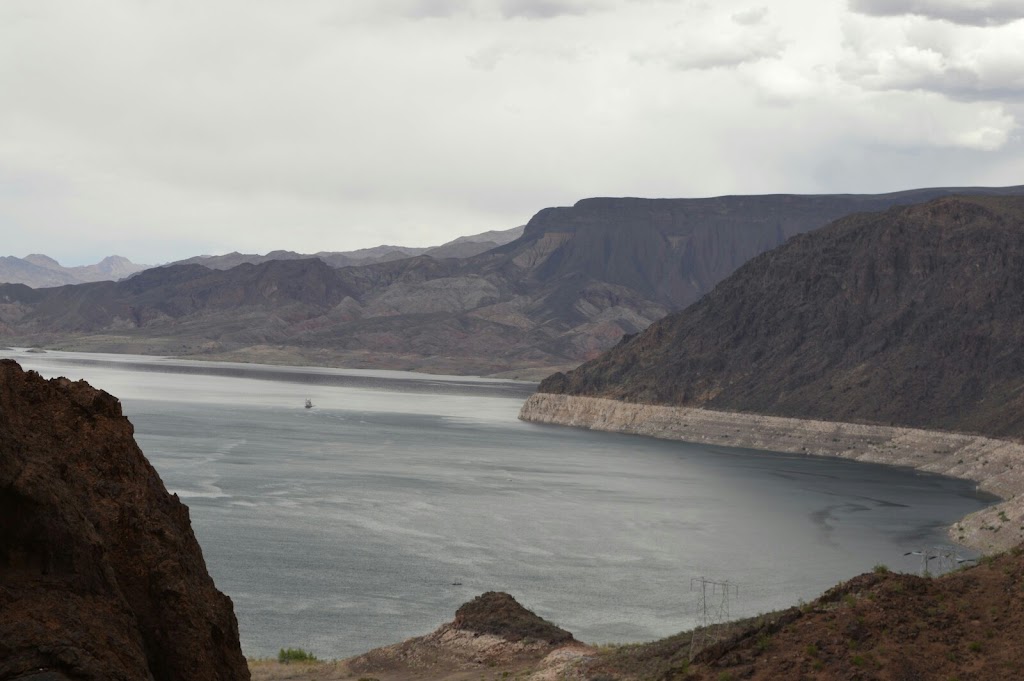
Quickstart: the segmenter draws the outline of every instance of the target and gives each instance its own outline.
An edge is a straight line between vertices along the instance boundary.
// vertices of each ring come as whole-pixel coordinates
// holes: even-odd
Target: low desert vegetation
[[[278,661],[285,664],[295,662],[316,662],[318,660],[314,654],[301,648],[281,648],[277,657]]]

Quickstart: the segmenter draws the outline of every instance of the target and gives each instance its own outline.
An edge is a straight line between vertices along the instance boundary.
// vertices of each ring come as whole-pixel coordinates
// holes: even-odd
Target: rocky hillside
[[[34,254],[21,258],[10,256],[0,257],[0,282],[24,284],[34,288],[40,288],[109,280],[114,281],[122,279],[142,270],[148,266],[136,264],[120,256],[110,256],[93,265],[69,267],[65,267],[55,260],[45,255]]]
[[[604,397],[653,404],[698,406],[718,410],[968,431],[996,437],[1024,437],[1024,256],[1024,197],[951,197],[880,213],[851,216],[753,259],[694,306],[662,320],[577,370],[547,378],[539,388],[543,392]]]
[[[374,678],[380,681],[466,681],[508,679],[527,681],[720,681],[746,679],[758,681],[850,679],[868,681],[970,680],[1015,681],[1024,675],[1024,555],[1019,548],[979,564],[934,578],[888,572],[884,566],[836,586],[807,605],[714,626],[708,637],[697,631],[686,631],[655,642],[594,647],[569,640],[558,642],[524,638],[512,639],[450,623],[429,634],[343,661],[304,665],[254,664],[253,677],[259,681],[338,681],[355,678]],[[504,612],[505,594],[486,594],[459,610],[474,606],[494,617]],[[520,608],[510,613],[512,624],[539,618]]]
[[[692,303],[748,259],[800,233],[818,228],[837,217],[950,194],[948,188],[878,195],[720,197],[709,199],[586,199],[572,207],[545,209],[532,218],[519,239],[469,258],[435,258],[426,255],[370,265],[334,269],[321,260],[277,260],[216,271],[194,265],[153,269],[124,282],[35,291],[15,286],[0,286],[0,342],[11,345],[39,345],[69,349],[159,353],[254,361],[415,369],[474,374],[534,368],[540,376],[600,355],[627,334],[635,334],[669,312]],[[1024,193],[1024,187],[971,190],[995,194]]]
[[[190,525],[188,509],[168,492],[133,440],[133,430],[115,398],[82,382],[72,383],[64,379],[46,380],[8,360],[0,360],[0,679],[159,681],[224,681],[250,678],[241,650],[232,602],[215,588]]]
[[[978,566],[936,578],[890,573],[882,568],[839,585],[808,605],[722,628],[728,638],[716,645],[704,649],[689,662],[690,632],[650,644],[624,647],[581,662],[574,678],[637,681],[641,679],[686,679],[693,681],[806,679],[811,680],[854,679],[886,681],[966,679],[1010,681],[1024,677],[1024,591],[1019,587],[1024,579],[1024,556],[1019,549]]]

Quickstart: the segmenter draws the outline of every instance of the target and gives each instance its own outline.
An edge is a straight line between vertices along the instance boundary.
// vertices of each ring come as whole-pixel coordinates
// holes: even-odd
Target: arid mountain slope
[[[0,360],[0,679],[163,681],[230,681],[250,678],[240,647],[237,624],[231,601],[215,588],[190,525],[188,509],[167,490],[134,441],[132,424],[122,415],[119,400],[86,384],[61,378],[48,381],[8,360]]]
[[[996,437],[1024,437],[1024,286],[1024,197],[952,197],[881,213],[854,215],[753,259],[691,308],[671,315],[568,374],[555,374],[540,385],[541,392],[607,397],[642,403],[695,406],[718,410],[968,431]]]
[[[116,285],[96,285],[36,292],[0,285],[0,340],[7,344],[59,346],[68,349],[142,352],[275,362],[419,369],[461,373],[490,373],[533,367],[542,375],[594,357],[670,312],[688,305],[749,258],[842,215],[950,193],[944,188],[880,195],[720,197],[711,199],[587,199],[570,208],[545,209],[532,218],[519,239],[469,258],[418,257],[334,270],[319,260],[277,260],[216,272],[193,265],[154,269]],[[1024,193],[1024,187],[972,190],[1000,194]]]

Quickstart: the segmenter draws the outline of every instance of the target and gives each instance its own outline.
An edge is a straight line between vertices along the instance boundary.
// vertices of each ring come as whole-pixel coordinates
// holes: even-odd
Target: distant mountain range
[[[523,234],[524,225],[506,230],[490,231],[479,234],[461,237],[436,247],[421,248],[385,245],[345,252],[320,252],[313,254],[302,254],[291,251],[278,250],[262,255],[235,252],[219,256],[199,256],[170,263],[170,265],[196,264],[213,269],[226,270],[245,263],[258,264],[274,260],[294,260],[316,258],[335,268],[382,263],[424,255],[436,258],[464,258],[479,254],[496,247],[511,242]]]
[[[855,212],[874,211],[958,193],[1024,195],[1024,187],[1004,188],[926,189],[880,195],[813,195],[730,196],[705,199],[594,198],[581,201],[572,207],[543,209],[529,221],[519,238],[471,257],[441,259],[427,255],[336,269],[320,258],[246,262],[223,271],[190,263],[147,270],[124,281],[35,290],[15,285],[0,286],[0,343],[80,349],[154,353],[241,360],[416,369],[471,374],[531,370],[534,376],[589,360],[671,312],[694,302],[748,260],[798,235]]]
[[[974,432],[994,437],[1024,436],[1024,223],[1024,197],[944,197],[924,204],[850,216],[751,260],[696,304],[663,319],[599,357],[566,374],[557,374],[540,383],[540,392],[611,398],[641,403],[703,407],[714,410]]]
[[[45,255],[33,254],[22,258],[7,256],[0,257],[0,282],[19,283],[36,288],[52,287],[108,280],[119,280],[145,269],[148,265],[140,265],[120,256],[108,256],[95,265],[65,267],[55,260]]]
[[[274,260],[293,260],[315,258],[322,260],[333,267],[353,266],[386,262],[423,255],[439,258],[463,258],[481,253],[514,240],[522,234],[524,226],[461,237],[436,247],[420,248],[386,245],[346,252],[321,252],[314,254],[302,254],[291,251],[279,250],[270,252],[265,255],[234,253],[217,256],[204,255],[173,262],[168,265],[197,264],[211,269],[226,270],[245,263],[257,264]],[[21,283],[36,289],[100,281],[118,281],[152,266],[135,264],[122,256],[111,256],[94,265],[71,267],[65,267],[46,255],[34,254],[21,258],[6,256],[0,257],[0,283]]]

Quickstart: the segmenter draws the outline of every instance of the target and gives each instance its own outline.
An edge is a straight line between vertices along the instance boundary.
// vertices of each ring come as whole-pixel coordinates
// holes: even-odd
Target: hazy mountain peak
[[[64,267],[56,260],[43,254],[31,254],[23,258],[8,257],[0,260],[0,281],[11,283],[21,283],[34,288],[43,288],[108,280],[119,280],[143,270],[149,266],[136,264],[121,256],[115,255],[105,257],[98,264],[84,266]]]
[[[58,261],[50,257],[43,254],[31,254],[22,259],[37,266],[55,270],[61,269],[62,267]]]

